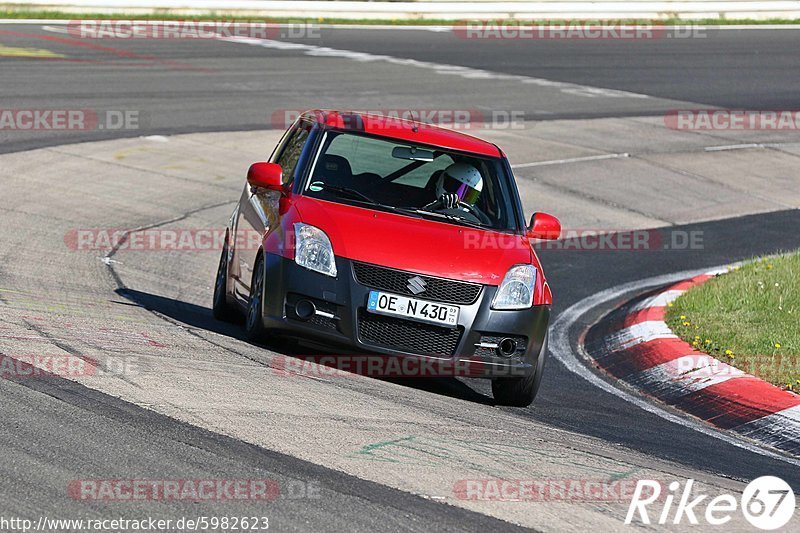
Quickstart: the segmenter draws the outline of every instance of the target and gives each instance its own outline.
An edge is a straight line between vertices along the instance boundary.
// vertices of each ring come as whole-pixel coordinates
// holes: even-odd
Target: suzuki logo
[[[418,276],[414,276],[408,280],[407,287],[412,293],[416,295],[421,293],[426,290],[426,284],[425,280]]]

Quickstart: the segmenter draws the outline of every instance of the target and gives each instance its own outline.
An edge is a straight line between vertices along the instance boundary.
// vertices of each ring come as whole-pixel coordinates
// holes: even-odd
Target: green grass
[[[397,25],[452,25],[458,21],[438,19],[394,19],[388,20],[362,19],[320,18],[253,16],[234,15],[228,12],[194,15],[178,14],[167,11],[147,14],[117,13],[73,13],[65,11],[43,10],[30,10],[21,3],[19,8],[14,8],[6,3],[0,11],[0,18],[9,19],[49,19],[82,20],[215,20],[248,22],[265,21],[280,23],[354,24]],[[770,24],[800,24],[800,19],[774,19],[764,20],[742,19],[700,19],[694,20],[671,18],[656,23],[667,25],[724,25],[747,24],[759,25]],[[518,21],[499,19],[495,22],[506,24],[543,24],[561,22],[561,18],[536,21],[524,20]],[[610,24],[656,24],[652,19],[612,19]],[[581,22],[589,23],[593,20],[588,18]]]
[[[762,379],[791,390],[800,389],[800,253],[794,252],[774,257],[759,258],[687,291],[667,309],[667,322],[676,334],[699,349]]]

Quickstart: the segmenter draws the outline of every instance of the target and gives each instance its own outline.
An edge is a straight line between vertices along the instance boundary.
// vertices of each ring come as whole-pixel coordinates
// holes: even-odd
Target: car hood
[[[385,266],[428,275],[498,286],[509,267],[516,264],[533,262],[538,267],[529,242],[524,236],[476,229],[306,197],[302,197],[294,204],[302,222],[321,228],[329,236],[335,255],[353,260]]]

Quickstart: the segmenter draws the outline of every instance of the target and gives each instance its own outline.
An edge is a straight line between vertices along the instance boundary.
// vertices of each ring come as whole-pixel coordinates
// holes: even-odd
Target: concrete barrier
[[[628,18],[649,19],[745,19],[800,18],[800,2],[784,0],[751,1],[747,0],[700,0],[692,1],[662,0],[658,1],[634,0],[625,2],[606,0],[588,1],[580,0],[536,1],[495,0],[468,2],[455,0],[423,1],[391,1],[265,0],[29,0],[19,3],[0,4],[2,8],[11,10],[18,9],[117,14],[160,14],[198,15],[203,14],[255,16],[263,17],[394,20],[434,19],[445,20],[492,19],[616,19]]]

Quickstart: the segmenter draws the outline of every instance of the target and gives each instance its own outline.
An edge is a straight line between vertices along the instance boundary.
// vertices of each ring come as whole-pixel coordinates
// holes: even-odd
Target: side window
[[[288,184],[292,182],[294,178],[294,174],[303,149],[310,134],[311,128],[308,124],[301,123],[300,126],[291,133],[289,138],[286,142],[280,155],[276,161],[283,169],[283,180],[284,184]]]

